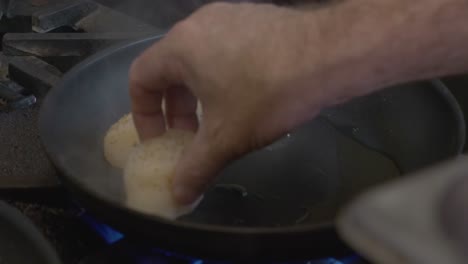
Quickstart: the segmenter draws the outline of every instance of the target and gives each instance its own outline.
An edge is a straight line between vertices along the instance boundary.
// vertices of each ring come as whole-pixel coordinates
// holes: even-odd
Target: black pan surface
[[[319,117],[286,135],[275,143],[234,162],[223,171],[214,187],[207,192],[203,201],[195,212],[176,221],[170,221],[137,212],[124,206],[125,194],[122,181],[122,172],[111,167],[103,158],[102,143],[106,130],[130,109],[127,72],[133,59],[158,38],[156,37],[109,49],[76,66],[48,95],[43,105],[40,120],[41,137],[50,156],[62,173],[61,178],[64,184],[83,205],[112,226],[129,234],[149,241],[156,246],[204,257],[230,258],[235,257],[253,258],[260,257],[278,258],[287,257],[319,257],[346,251],[345,245],[335,236],[333,222],[338,209],[357,194],[370,187],[407,173],[459,154],[464,144],[464,128],[463,117],[456,102],[446,88],[439,82],[423,82],[397,86],[334,108],[324,110]]]

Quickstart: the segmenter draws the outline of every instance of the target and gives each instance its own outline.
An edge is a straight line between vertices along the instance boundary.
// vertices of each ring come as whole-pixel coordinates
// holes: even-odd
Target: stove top
[[[5,200],[17,208],[34,223],[55,248],[63,262],[67,264],[98,264],[113,263],[144,264],[153,263],[160,264],[171,263],[208,264],[235,263],[228,260],[207,260],[168,251],[133,241],[122,233],[98,221],[91,215],[72,202],[60,185],[55,168],[49,160],[40,142],[37,124],[38,112],[44,97],[69,69],[90,55],[106,47],[126,41],[150,35],[162,34],[177,21],[188,15],[199,6],[213,0],[165,0],[0,0],[0,35],[2,42],[0,49],[0,136],[0,199]],[[357,255],[353,254],[345,257],[330,256],[329,258],[297,261],[280,261],[272,263],[297,264],[357,264],[370,263]],[[444,80],[463,108],[465,113],[468,108],[467,93],[468,77],[450,77]],[[294,0],[274,1],[289,4]]]

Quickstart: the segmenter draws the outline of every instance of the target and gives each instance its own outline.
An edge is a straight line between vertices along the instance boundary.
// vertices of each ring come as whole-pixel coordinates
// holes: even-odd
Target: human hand
[[[306,27],[299,11],[262,4],[223,4],[217,3],[204,7],[176,26],[161,40],[143,53],[132,65],[130,75],[130,89],[134,122],[142,140],[161,135],[165,130],[166,126],[161,108],[162,97],[166,104],[166,118],[169,127],[197,131],[194,141],[185,151],[176,169],[173,182],[175,198],[181,203],[190,203],[202,193],[220,170],[231,160],[269,143],[317,114],[324,105],[331,103],[335,98],[325,91],[326,85],[318,85],[326,78],[323,60],[325,43],[320,40],[307,39],[310,35],[300,31],[317,26],[309,20]],[[203,120],[199,125],[195,112],[197,97],[203,106]],[[332,56],[327,56],[327,62],[331,61]]]

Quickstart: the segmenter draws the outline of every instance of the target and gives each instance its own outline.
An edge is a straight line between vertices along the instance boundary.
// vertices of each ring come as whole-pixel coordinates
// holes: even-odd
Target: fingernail
[[[197,197],[197,194],[191,189],[183,185],[179,185],[174,187],[174,196],[177,202],[183,205],[189,204],[193,202],[194,202]]]

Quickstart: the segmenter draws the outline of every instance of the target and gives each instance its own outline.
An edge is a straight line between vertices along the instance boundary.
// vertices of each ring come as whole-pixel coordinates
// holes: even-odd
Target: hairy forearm
[[[418,0],[414,1],[400,0],[346,0],[328,7],[313,11],[304,11],[303,22],[313,21],[314,26],[310,27],[310,34],[315,38],[321,39],[324,45],[320,50],[323,64],[323,79],[332,77],[333,81],[327,81],[330,97],[331,103],[344,99],[365,94],[390,85],[414,80],[418,80],[459,73],[468,71],[468,0]]]

